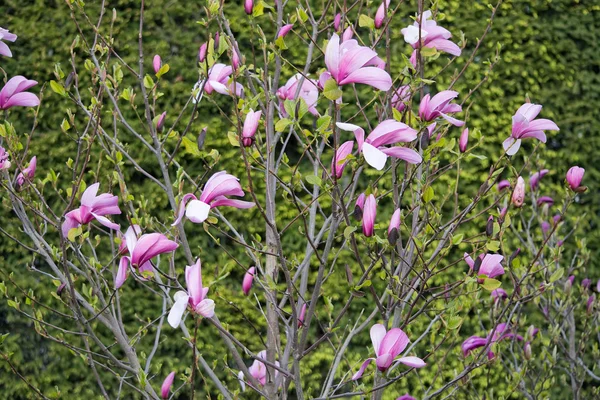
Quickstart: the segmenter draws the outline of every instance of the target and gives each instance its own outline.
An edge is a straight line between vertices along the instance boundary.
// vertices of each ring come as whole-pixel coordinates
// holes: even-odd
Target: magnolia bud
[[[493,216],[490,216],[488,219],[486,226],[486,234],[489,238],[490,237],[493,235],[493,225],[494,223]]]
[[[466,151],[468,143],[469,133],[469,129],[467,128],[465,128],[462,133],[459,139],[459,149],[461,153],[464,153]]]
[[[253,0],[244,0],[244,9],[247,15],[252,15],[254,2]]]
[[[519,176],[513,192],[512,199],[512,204],[516,207],[520,207],[523,205],[525,197],[525,183],[524,179],[520,176]]]
[[[162,66],[162,61],[160,56],[159,55],[155,55],[153,59],[153,67],[155,74],[158,74]]]
[[[581,168],[577,166],[572,166],[568,171],[566,175],[566,180],[569,186],[572,190],[576,191],[580,189],[582,180],[586,169]]]
[[[527,342],[524,347],[524,355],[526,360],[530,360],[532,357],[532,351],[530,342]]]
[[[63,291],[66,286],[66,283],[63,283],[57,288],[56,293],[58,296],[61,296]]]
[[[198,150],[202,150],[205,140],[207,131],[207,127],[204,127],[200,133],[197,139],[197,142]]]

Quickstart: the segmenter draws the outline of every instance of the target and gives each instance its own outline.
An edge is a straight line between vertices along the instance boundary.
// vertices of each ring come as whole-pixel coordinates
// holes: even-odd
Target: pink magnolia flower
[[[410,60],[414,67],[416,64],[416,48],[423,47],[433,48],[439,51],[445,52],[455,56],[461,56],[461,50],[456,44],[448,39],[452,36],[451,32],[444,28],[437,25],[436,21],[430,19],[433,13],[428,9],[420,16],[418,16],[413,24],[401,30],[405,41],[413,47],[413,51]],[[419,25],[419,20],[421,23],[421,28]],[[419,37],[421,40],[419,43]]]
[[[158,255],[174,251],[179,245],[175,242],[168,239],[165,235],[157,233],[145,234],[141,235],[138,240],[138,233],[136,228],[129,227],[125,235],[125,240],[129,255],[121,258],[115,281],[115,286],[118,290],[123,284],[127,278],[128,272],[128,265],[132,268],[136,268],[142,276],[152,273],[153,267],[150,260]]]
[[[176,219],[172,226],[179,224],[185,215],[188,219],[194,223],[202,223],[207,219],[210,209],[221,206],[229,206],[241,209],[245,209],[253,207],[256,203],[234,199],[230,199],[226,196],[244,196],[244,192],[240,186],[239,179],[229,174],[225,171],[221,171],[216,173],[207,181],[199,198],[196,197],[193,193],[189,193],[184,196],[178,208]]]
[[[158,74],[162,66],[162,61],[160,55],[155,55],[153,59],[153,67],[155,74]]]
[[[262,111],[258,111],[254,112],[251,108],[246,116],[243,127],[242,134],[242,142],[245,147],[250,147],[254,142],[254,137],[258,128],[258,124],[259,124],[262,113]]]
[[[293,24],[285,24],[280,30],[277,37],[280,38],[284,37],[292,30],[293,26]]]
[[[283,104],[284,100],[296,100],[297,96],[304,100],[304,101],[308,107],[308,111],[317,117],[319,114],[316,108],[318,97],[318,90],[317,83],[313,80],[307,78],[303,78],[302,74],[296,74],[289,79],[286,84],[278,89],[277,94],[280,100],[280,112],[284,117],[288,116]],[[298,93],[298,86],[301,80],[303,82]]]
[[[404,111],[406,109],[407,103],[411,96],[410,87],[409,85],[405,85],[396,89],[393,94],[391,102],[392,107],[393,107],[400,112]]]
[[[585,171],[585,169],[577,166],[572,166],[568,171],[566,175],[566,179],[569,186],[572,190],[576,190],[580,188],[581,184]]]
[[[355,204],[354,212],[354,216],[356,220],[362,221],[364,205],[366,200],[366,195],[365,193],[361,193],[358,197]]]
[[[497,186],[497,190],[500,191],[501,191],[506,188],[509,188],[511,185],[509,181],[507,180],[503,180],[499,182],[498,182]]]
[[[259,384],[264,386],[266,384],[267,372],[267,368],[265,364],[261,360],[267,360],[266,349],[257,354],[257,357],[254,361],[252,365],[248,368],[250,375],[256,379],[259,383]],[[241,370],[238,374],[238,378],[243,391],[245,391],[244,373]],[[278,361],[275,361],[275,365],[278,366],[280,365]],[[279,373],[276,371],[275,376]]]
[[[244,0],[244,9],[247,15],[252,15],[253,11],[254,1],[252,0]]]
[[[520,207],[523,205],[525,197],[525,184],[524,180],[520,175],[517,180],[517,182],[514,189],[511,201],[516,207]]]
[[[338,35],[334,33],[329,41],[325,53],[325,62],[327,69],[331,76],[340,86],[352,83],[360,83],[369,85],[377,89],[385,91],[389,90],[392,85],[392,80],[390,76],[383,68],[385,64],[377,55],[375,51],[367,47],[360,46],[357,41],[353,39],[345,40],[340,45],[340,40]]]
[[[252,286],[253,281],[255,273],[255,267],[250,267],[247,271],[243,278],[242,287],[243,292],[246,297],[249,293]]]
[[[363,234],[368,237],[373,236],[374,232],[374,226],[376,218],[376,207],[377,205],[375,195],[371,194],[365,198],[367,199],[364,204],[363,213],[362,224]]]
[[[8,152],[1,146],[0,147],[0,170],[4,170],[10,168],[11,164],[12,163],[8,160],[9,156]]]
[[[406,394],[404,395],[399,397],[395,400],[417,400],[417,399],[413,397],[408,394]]]
[[[205,61],[207,53],[208,44],[209,43],[205,42],[199,47],[198,56],[198,60],[201,64],[202,63]],[[216,47],[217,47],[216,43],[215,46]]]
[[[353,124],[338,122],[336,125],[342,130],[354,132],[358,145],[359,152],[362,153],[367,163],[378,170],[382,170],[386,163],[388,156],[390,156],[404,160],[412,164],[417,164],[422,161],[422,157],[414,150],[409,148],[397,146],[393,147],[382,147],[399,142],[409,142],[415,140],[418,133],[407,125],[392,119],[389,119],[382,122],[365,138],[365,131],[360,127]]]
[[[178,291],[174,296],[174,303],[168,315],[168,322],[173,328],[177,328],[181,322],[184,313],[189,306],[192,312],[207,318],[211,318],[214,314],[215,305],[214,301],[206,297],[209,289],[208,287],[203,287],[201,269],[201,263],[199,258],[193,266],[186,266],[185,276],[187,291]]]
[[[7,44],[3,42],[3,40],[10,41],[8,42],[13,42],[17,39],[17,35],[15,34],[10,33],[9,30],[0,27],[0,55],[2,55],[8,57],[12,57],[12,53]]]
[[[539,181],[550,171],[547,169],[543,169],[538,172],[534,173],[530,178],[529,183],[531,190],[534,191],[538,188],[539,184]]]
[[[511,156],[517,153],[521,145],[521,140],[528,138],[535,138],[544,143],[546,142],[546,136],[543,130],[559,131],[558,126],[552,121],[548,119],[535,119],[542,109],[541,105],[526,103],[520,107],[512,118],[512,132],[510,137],[503,142],[503,147],[507,155]]]
[[[32,182],[35,175],[37,164],[37,157],[35,156],[31,158],[28,166],[23,169],[19,174],[16,179],[17,186],[19,187],[23,186],[27,182]]]
[[[482,254],[478,257],[481,260],[480,264],[479,269],[475,271],[477,274],[486,276],[489,278],[494,278],[505,273],[504,269],[501,264],[503,257],[502,255],[494,254]],[[475,267],[476,262],[472,259],[468,253],[464,253],[464,258],[471,270],[477,269]]]
[[[541,205],[547,204],[550,206],[554,204],[554,201],[552,197],[548,196],[542,196],[538,198],[537,203],[538,206],[543,206]]]
[[[167,112],[165,110],[158,118],[156,124],[156,129],[158,132],[162,132],[162,130],[163,130]]]
[[[392,234],[391,233],[394,229],[399,230],[400,226],[400,221],[401,223],[400,217],[401,211],[399,207],[398,209],[396,209],[391,218],[390,223],[388,229],[388,235]]]
[[[37,81],[33,80],[29,80],[22,76],[15,76],[10,79],[0,91],[0,110],[6,110],[12,107],[18,106],[29,107],[34,107],[40,104],[39,98],[32,93],[24,92],[27,90],[36,85]]]
[[[176,372],[172,371],[165,379],[161,387],[161,397],[164,399],[168,399],[170,390],[173,384]]]
[[[459,140],[459,149],[461,153],[464,153],[466,151],[468,143],[469,135],[469,130],[470,129],[466,128],[462,131],[462,133]]]
[[[240,55],[234,46],[232,49],[232,66],[234,70],[237,70],[241,64],[241,59]],[[234,43],[237,45],[237,42]]]
[[[110,221],[105,215],[116,215],[121,214],[118,204],[118,197],[109,193],[97,194],[99,187],[98,182],[89,186],[84,192],[81,198],[81,206],[69,212],[65,215],[65,220],[62,225],[62,235],[66,238],[70,230],[89,223],[95,219],[101,224],[111,229],[118,230],[119,225]]]
[[[370,331],[370,334],[376,357],[367,359],[361,366],[358,372],[352,376],[351,380],[356,380],[360,378],[371,361],[375,360],[377,367],[380,371],[385,371],[393,365],[391,364],[402,363],[411,367],[418,368],[424,367],[426,364],[422,359],[412,356],[408,356],[402,357],[394,361],[395,358],[405,350],[409,342],[408,336],[399,328],[394,328],[386,332],[386,328],[381,324],[374,324]]]
[[[242,84],[232,82],[228,83],[233,72],[232,66],[227,66],[224,64],[219,63],[212,66],[209,71],[207,81],[204,86],[204,90],[206,94],[210,94],[214,91],[221,94],[227,95],[231,95],[232,91],[237,96],[241,96],[243,89]]]
[[[451,101],[458,96],[458,92],[449,90],[445,90],[432,97],[431,98],[429,93],[424,96],[420,103],[419,110],[419,116],[422,121],[432,121],[439,117],[443,118],[451,124],[458,127],[463,126],[464,122],[450,116],[447,114],[462,112],[462,107],[457,104],[450,104]]]
[[[376,29],[380,29],[382,25],[386,15],[386,10],[389,10],[390,2],[390,0],[384,0],[377,10],[374,21],[374,25]]]
[[[509,296],[508,295],[507,293],[504,289],[500,288],[497,288],[499,289],[496,289],[491,292],[491,296],[495,303],[496,302],[500,300],[505,299]]]
[[[337,13],[334,18],[334,29],[336,32],[340,30],[341,18],[341,13]]]
[[[486,346],[489,343],[496,343],[502,340],[515,338],[522,341],[524,337],[512,333],[506,323],[501,323],[495,328],[497,329],[491,331],[485,339],[478,336],[472,336],[464,341],[461,347],[464,357],[467,357],[471,351],[477,348]],[[493,359],[496,355],[490,350],[487,352],[488,359]]]
[[[337,180],[341,178],[345,167],[349,161],[348,156],[353,152],[354,141],[348,141],[340,145],[336,152],[336,155],[334,159],[332,159],[332,167],[331,165],[332,174],[336,176]]]
[[[307,307],[307,305],[308,304],[304,303],[301,308],[299,313],[298,320],[298,327],[300,327],[304,325],[304,321]]]

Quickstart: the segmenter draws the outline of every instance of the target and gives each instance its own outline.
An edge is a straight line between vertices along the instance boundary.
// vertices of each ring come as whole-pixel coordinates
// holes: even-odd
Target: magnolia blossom
[[[337,13],[334,18],[334,27],[335,31],[339,31],[340,30],[341,22],[341,13]]]
[[[35,156],[31,158],[28,166],[23,169],[19,174],[16,179],[17,186],[19,187],[23,186],[27,182],[31,182],[34,178],[37,165],[37,157]]]
[[[198,62],[202,63],[205,61],[207,53],[208,48],[208,44],[209,43],[205,42],[199,47],[198,56]],[[216,48],[216,43],[215,46]]]
[[[173,384],[176,372],[172,371],[165,379],[161,387],[161,397],[164,399],[168,399],[170,390]]]
[[[482,261],[480,261],[479,269],[477,271],[476,265],[476,261],[474,261],[468,253],[464,253],[464,258],[471,270],[475,270],[476,273],[480,275],[484,275],[490,278],[494,278],[505,273],[504,269],[501,264],[504,257],[502,255],[494,254],[482,254],[477,258]]]
[[[511,185],[509,181],[507,180],[501,180],[497,185],[497,189],[498,191],[502,191],[502,190],[510,187]]]
[[[368,237],[373,236],[374,231],[374,227],[376,216],[376,207],[377,205],[375,196],[371,194],[367,196],[363,192],[358,198],[356,203],[355,210],[355,214],[357,214],[356,208],[360,208],[360,217],[361,215],[363,234]]]
[[[280,112],[284,117],[288,116],[283,103],[286,100],[295,100],[299,97],[305,102],[308,107],[308,111],[317,117],[319,114],[316,108],[318,97],[318,90],[317,83],[313,80],[306,78],[304,78],[302,74],[296,74],[289,79],[284,86],[280,87],[277,91],[277,95],[281,101],[280,102]],[[301,81],[302,81],[299,91],[298,92],[298,87]]]
[[[522,341],[524,337],[511,333],[510,329],[506,323],[500,323],[496,328],[491,331],[486,338],[484,338],[477,336],[472,336],[464,341],[461,347],[464,357],[467,357],[471,351],[477,348],[486,346],[489,343],[496,343],[502,340],[507,339],[515,338]],[[493,359],[495,355],[491,350],[488,350],[488,359]]]
[[[521,207],[523,205],[525,197],[525,184],[524,179],[520,176],[519,176],[513,192],[512,198],[511,200],[513,205],[517,207]]]
[[[354,213],[353,213],[356,220],[362,221],[363,214],[363,210],[366,199],[366,195],[365,193],[361,193],[358,197],[355,204]]]
[[[155,74],[158,74],[162,66],[162,61],[160,55],[155,55],[153,59],[153,67]]]
[[[156,124],[156,129],[158,132],[162,132],[162,130],[163,130],[167,112],[165,110],[158,118]]]
[[[421,15],[416,17],[415,21],[412,25],[402,29],[401,31],[404,36],[404,40],[415,49],[412,54],[410,60],[414,67],[416,64],[416,49],[420,47],[434,48],[439,51],[445,52],[455,56],[461,56],[461,50],[456,44],[448,39],[452,36],[451,32],[444,28],[437,25],[436,21],[430,19],[432,16],[432,11],[428,10]]]
[[[2,55],[8,57],[12,57],[12,53],[7,44],[3,42],[3,40],[11,42],[13,42],[17,39],[17,35],[15,34],[10,33],[9,30],[0,27],[0,55]]]
[[[458,96],[458,92],[449,90],[445,90],[432,97],[427,93],[420,102],[419,111],[419,117],[424,121],[432,121],[439,117],[443,118],[451,124],[459,127],[464,125],[464,121],[461,121],[448,115],[452,113],[462,112],[462,107],[457,104],[450,104],[451,101]]]
[[[211,67],[208,73],[208,77],[206,82],[204,85],[204,91],[206,94],[210,94],[214,91],[221,94],[227,95],[231,95],[232,91],[237,97],[241,96],[243,89],[242,85],[236,82],[229,82],[231,76],[233,72],[233,66],[226,66],[225,64],[217,63]],[[199,86],[202,84],[196,84]]]
[[[470,129],[466,128],[462,131],[459,141],[459,149],[461,153],[465,152],[467,148],[469,136],[469,130]]]
[[[521,145],[521,139],[531,138],[535,138],[544,143],[546,142],[546,136],[543,130],[559,131],[558,126],[552,121],[548,119],[535,119],[542,109],[541,105],[526,103],[520,107],[512,118],[512,132],[510,137],[503,142],[503,147],[507,155],[511,156],[517,153]]]
[[[417,399],[413,397],[408,394],[406,394],[404,395],[399,397],[395,400],[417,400]]]
[[[538,188],[539,184],[539,181],[550,171],[547,169],[543,169],[531,175],[529,182],[530,187],[532,191],[534,191]]]
[[[186,266],[185,276],[187,291],[178,291],[174,296],[174,303],[167,318],[169,323],[173,328],[178,328],[184,313],[189,306],[192,312],[207,318],[211,318],[214,314],[215,305],[214,301],[206,297],[209,289],[208,287],[203,287],[201,269],[201,263],[199,258],[193,266]]]
[[[252,0],[244,0],[244,9],[247,15],[252,15],[253,11],[254,1]]]
[[[491,292],[491,296],[495,303],[496,302],[500,300],[505,299],[509,296],[508,295],[507,293],[504,289],[500,288],[497,288],[499,289],[496,289]]]
[[[11,164],[12,163],[8,160],[9,156],[8,152],[1,146],[0,147],[0,170],[4,170],[10,168]]]
[[[540,206],[547,204],[550,206],[554,204],[554,201],[552,197],[548,196],[540,196],[537,201],[537,205]]]
[[[253,363],[248,369],[250,375],[258,381],[260,385],[264,386],[266,384],[267,372],[267,368],[265,364],[261,360],[267,360],[266,349],[257,354],[257,358],[255,359]],[[244,373],[241,370],[238,374],[238,378],[243,391],[245,391]],[[278,366],[280,365],[278,361],[275,361],[275,365]],[[279,373],[275,370],[275,377]]]
[[[280,30],[277,37],[280,38],[284,37],[292,30],[293,26],[293,24],[285,24]]]
[[[233,199],[230,199],[226,196],[244,196],[244,192],[242,189],[238,178],[226,173],[226,171],[221,171],[216,173],[207,181],[199,198],[196,197],[193,193],[189,193],[184,196],[178,208],[176,219],[172,226],[179,224],[185,215],[188,219],[194,223],[202,223],[207,219],[210,209],[221,206],[229,206],[241,209],[245,209],[253,207],[256,203]]]
[[[376,29],[380,29],[382,25],[386,15],[386,10],[388,10],[390,5],[390,0],[384,0],[377,10],[374,21],[374,25]]]
[[[393,107],[400,112],[404,111],[407,105],[407,101],[411,98],[410,85],[405,85],[396,89],[393,94],[391,102],[392,107]]]
[[[576,190],[580,189],[582,180],[586,169],[576,166],[572,166],[568,171],[566,175],[566,179],[569,186],[572,190]]]
[[[392,80],[390,76],[383,68],[385,64],[377,55],[376,51],[364,46],[360,46],[356,40],[352,39],[345,40],[340,45],[340,40],[338,35],[334,33],[329,41],[325,53],[325,62],[328,71],[331,76],[340,86],[352,83],[360,83],[369,85],[377,89],[385,91],[389,90],[392,85]]]
[[[105,215],[116,215],[121,214],[118,204],[118,197],[109,193],[97,194],[99,187],[99,183],[94,183],[85,190],[81,198],[81,206],[69,212],[65,216],[65,220],[62,225],[62,231],[63,237],[67,237],[70,230],[89,223],[95,219],[101,224],[111,229],[118,230],[119,225],[108,220]]]
[[[308,304],[304,303],[301,308],[299,313],[298,320],[298,327],[300,327],[304,325],[304,321],[307,307],[307,305]]]
[[[407,335],[400,328],[394,328],[386,332],[386,328],[381,324],[374,324],[370,331],[370,334],[376,357],[367,359],[361,366],[358,372],[353,375],[351,379],[356,380],[360,378],[371,361],[375,360],[377,367],[380,371],[385,371],[393,365],[391,364],[402,363],[411,367],[418,368],[424,367],[426,364],[422,359],[412,356],[408,356],[402,357],[394,361],[395,358],[405,350],[409,342]]]
[[[354,141],[348,141],[340,145],[336,152],[335,157],[332,161],[332,167],[331,165],[332,174],[338,179],[342,178],[343,171],[349,160],[348,156],[353,152]]]
[[[39,98],[35,95],[26,91],[37,84],[37,81],[33,80],[29,80],[22,76],[15,76],[9,80],[6,84],[0,91],[0,110],[6,110],[12,107],[18,106],[29,107],[34,107],[40,104]]]
[[[125,240],[129,256],[125,256],[121,258],[115,281],[115,285],[116,289],[120,288],[127,278],[128,272],[128,265],[132,268],[136,268],[142,276],[152,273],[153,267],[150,260],[158,255],[174,251],[179,245],[175,242],[168,239],[165,235],[157,233],[145,234],[141,235],[138,240],[138,228],[131,227],[126,231]]]
[[[399,233],[401,220],[401,211],[399,207],[393,214],[390,220],[390,223],[388,229],[388,241],[391,245],[395,245],[399,237]]]
[[[234,46],[232,48],[232,66],[234,70],[237,70],[238,68],[241,64],[241,59],[240,55],[236,49],[238,48],[237,42],[234,42]]]
[[[250,267],[247,271],[243,278],[242,284],[242,288],[244,295],[248,295],[252,286],[256,268],[254,267]]]
[[[262,111],[257,111],[255,112],[251,109],[246,116],[243,127],[242,134],[242,142],[245,147],[250,147],[254,142],[254,137],[258,128],[258,124],[259,124],[262,113]]]
[[[336,125],[342,130],[354,132],[358,145],[359,153],[363,154],[366,162],[370,165],[378,170],[382,170],[386,163],[388,156],[390,156],[404,160],[412,164],[417,164],[422,161],[422,157],[413,149],[398,146],[392,147],[382,147],[401,142],[409,142],[415,140],[418,133],[407,125],[392,119],[389,119],[382,122],[365,138],[365,131],[360,127],[353,124],[338,122]]]

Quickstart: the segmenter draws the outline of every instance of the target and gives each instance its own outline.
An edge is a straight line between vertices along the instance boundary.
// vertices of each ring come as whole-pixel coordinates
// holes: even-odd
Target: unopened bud
[[[66,286],[66,283],[63,283],[57,288],[56,293],[58,296],[61,296]]]
[[[206,127],[204,128],[203,128],[198,137],[197,142],[198,150],[202,150],[205,140],[207,131],[207,127]]]
[[[494,223],[493,216],[490,216],[488,219],[486,226],[486,234],[489,238],[490,237],[493,235],[493,225]]]

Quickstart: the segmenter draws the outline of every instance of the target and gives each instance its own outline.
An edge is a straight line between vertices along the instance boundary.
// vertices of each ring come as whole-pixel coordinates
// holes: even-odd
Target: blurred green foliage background
[[[528,162],[551,171],[541,182],[544,195],[562,197],[564,176],[569,167],[576,164],[586,169],[585,183],[589,188],[572,210],[581,216],[579,232],[592,255],[600,252],[600,172],[598,168],[600,143],[600,5],[593,1],[556,0],[506,1],[501,4],[491,29],[469,69],[455,87],[464,96],[485,77],[485,81],[469,100],[468,127],[479,130],[484,138],[480,151],[487,159],[460,164],[465,174],[459,195],[463,205],[470,200],[485,177],[492,161],[501,154],[501,143],[510,133],[511,117],[528,95],[532,102],[543,104],[542,117],[555,120],[562,131],[549,134],[548,144]],[[84,119],[70,102],[51,92],[47,84],[52,78],[56,63],[69,72],[69,48],[78,33],[64,1],[4,0],[0,6],[1,26],[20,36],[11,46],[13,59],[0,58],[0,66],[9,76],[22,75],[39,82],[45,93],[29,155],[38,155],[38,178],[43,179],[49,167],[61,173],[60,186],[65,188],[71,184],[65,162],[76,152],[76,143],[66,138],[60,127],[69,107],[81,123]],[[146,1],[144,42],[146,71],[150,71],[153,54],[160,54],[171,70],[162,78],[157,110],[166,110],[168,127],[189,98],[190,90],[198,78],[196,59],[198,48],[216,28],[195,23],[203,18],[204,1]],[[51,398],[100,398],[93,377],[86,361],[72,355],[67,349],[36,334],[32,321],[24,318],[2,301],[0,305],[0,334],[10,332],[0,351],[12,353],[11,359],[22,375]],[[203,261],[205,281],[217,283],[210,287],[220,318],[242,342],[258,353],[264,346],[249,322],[261,319],[254,297],[241,296],[242,269],[217,247],[200,226],[185,225],[194,250]],[[459,39],[461,30],[467,41],[466,50],[436,80],[434,91],[446,88],[453,73],[464,66],[485,29],[491,11],[486,1],[438,1],[444,19],[439,22]],[[231,128],[219,112],[229,113],[233,105],[229,97],[216,97],[216,105],[205,101],[188,137],[194,140],[203,127],[209,126],[204,155],[216,148],[220,156],[214,170],[224,169],[237,176],[245,176],[243,162],[226,135]],[[45,277],[31,271],[32,265],[44,270],[44,265],[3,236],[0,240],[0,270],[11,273],[21,287],[32,288],[37,298],[63,311],[65,306],[49,294],[56,289]],[[128,63],[137,64],[139,1],[107,1],[107,8],[117,10],[114,25],[115,48]],[[189,367],[192,354],[182,342],[180,331],[165,328],[152,370],[152,383],[157,389],[170,371],[175,369],[181,378]],[[130,336],[160,313],[162,303],[130,279],[121,292],[124,317]],[[129,168],[127,184],[141,213],[149,209],[145,222],[157,227],[173,218],[165,195],[160,193],[140,174]],[[206,323],[201,324],[201,352],[232,390],[238,387],[233,366],[213,329]],[[399,29],[409,24],[417,2],[404,3],[393,24],[391,51],[393,72],[399,74],[411,49],[403,40]],[[302,363],[311,396],[316,396],[335,350],[324,344],[322,350]],[[251,34],[250,20],[243,12],[242,4],[225,4],[241,49],[249,63]],[[410,391],[416,398],[432,381],[435,368],[414,372],[390,388],[386,398],[393,398]],[[24,399],[33,396],[24,382],[15,378],[6,362],[0,359],[0,399]],[[494,398],[519,396],[504,389],[511,378],[502,374],[501,364],[476,371],[472,378],[484,392],[489,378],[495,385]],[[335,271],[323,289],[335,309],[341,307],[348,293],[344,270]],[[465,310],[474,307],[454,346],[472,334],[484,334],[478,325],[477,303],[490,302],[486,294],[465,303]],[[257,220],[258,213],[228,210],[224,213],[243,226],[244,236],[263,235],[264,225],[250,223]],[[339,370],[357,369],[357,363],[368,354],[369,339],[366,331],[352,343],[353,350]],[[301,65],[306,45],[294,35],[306,35],[298,24],[286,40],[289,48],[283,55]],[[463,369],[459,347],[455,347],[440,367],[443,377],[451,377]],[[12,112],[10,120],[20,134],[30,132],[33,111],[21,109]],[[198,156],[188,152],[177,158],[192,176],[203,176],[205,169]],[[130,137],[128,149],[139,158],[144,169],[158,173],[154,160]],[[104,190],[108,186],[112,164],[97,156],[89,168],[98,172]],[[2,226],[12,234],[19,235],[18,222],[10,212],[6,197],[2,199]],[[285,249],[301,258],[305,243],[294,236],[302,234],[297,230],[284,236]],[[298,213],[291,203],[282,201],[277,215],[283,225]],[[598,277],[599,258],[593,257],[577,277]],[[143,332],[137,350],[148,352],[155,335],[153,330]],[[222,234],[211,231],[245,263],[251,261]],[[87,83],[83,65],[86,55],[79,49],[76,60],[80,68],[83,92]],[[427,323],[418,321],[408,328],[409,337],[417,338]],[[267,33],[273,35],[270,19],[266,14],[255,21]],[[481,223],[466,226],[465,237],[475,236],[482,231]],[[493,58],[500,43],[501,59],[490,73],[486,61]],[[393,209],[379,206],[382,231]],[[98,16],[98,2],[91,1],[85,6],[92,20]],[[208,381],[199,383],[199,391],[213,396],[216,392]],[[116,397],[119,381],[109,377],[107,389]],[[448,58],[445,54],[428,66],[438,71]],[[366,298],[353,304],[355,314],[370,304]],[[457,398],[469,398],[474,393],[458,390]],[[135,394],[123,387],[123,398],[135,398]],[[521,150],[514,164],[519,165],[527,151]],[[104,120],[111,121],[110,107],[105,107]],[[178,254],[177,263],[181,273],[185,260]],[[373,2],[368,11],[372,17],[379,4]],[[453,127],[449,135],[458,139],[460,131]],[[462,274],[463,265],[448,272]],[[366,28],[357,28],[360,35],[370,34]],[[82,28],[89,39],[91,30],[83,24]],[[130,109],[127,115],[140,127]],[[549,388],[552,394],[560,393],[559,387]],[[59,209],[64,206],[49,193]],[[312,73],[323,66],[320,58]],[[125,70],[124,82],[133,83]],[[575,248],[574,238],[565,247]],[[532,150],[532,143],[525,143],[525,150]],[[11,286],[11,296],[20,296]]]

